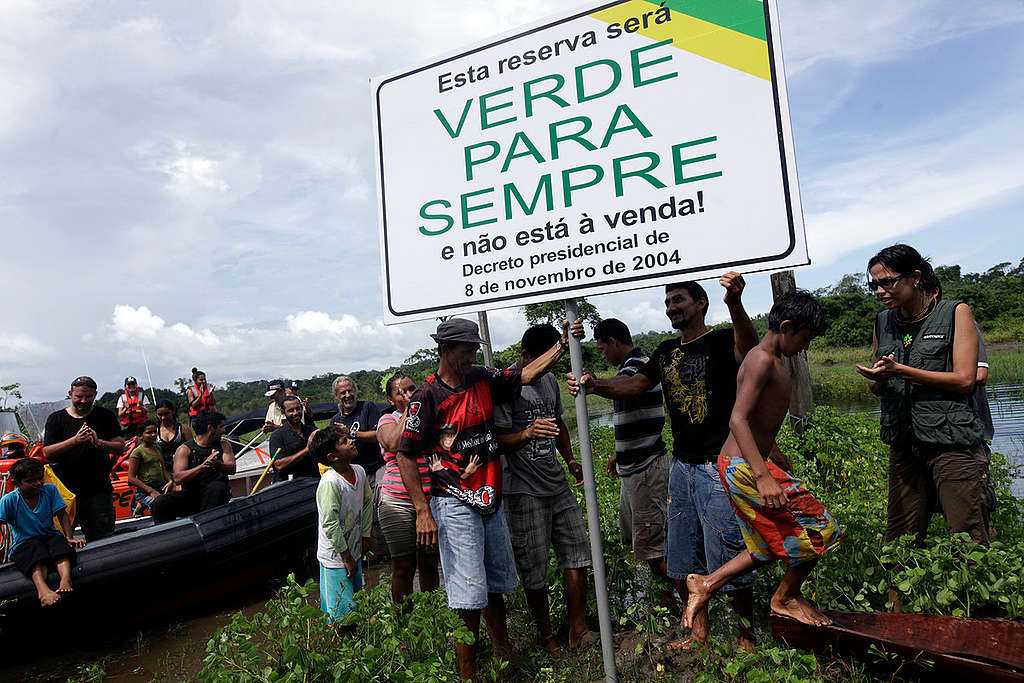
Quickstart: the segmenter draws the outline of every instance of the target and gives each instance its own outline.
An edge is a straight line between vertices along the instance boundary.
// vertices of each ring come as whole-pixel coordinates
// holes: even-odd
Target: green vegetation
[[[878,419],[818,408],[803,435],[784,427],[778,442],[807,487],[828,506],[844,528],[844,543],[824,556],[805,589],[825,609],[886,610],[887,588],[897,586],[909,612],[1021,617],[1024,607],[1024,505],[1008,489],[1013,473],[1001,456],[994,456],[992,473],[1000,502],[994,521],[999,539],[986,551],[947,534],[940,516],[935,518],[925,548],[915,548],[907,540],[883,544],[887,489],[885,448],[878,438]],[[204,675],[208,681],[316,681],[455,680],[454,640],[466,636],[454,614],[445,607],[443,592],[415,596],[412,610],[407,616],[391,607],[387,582],[359,596],[360,609],[346,620],[355,630],[342,636],[326,622],[316,606],[317,593],[312,582],[303,588],[291,580],[275,602],[253,617],[238,616],[209,640]],[[693,675],[697,681],[892,681],[891,673],[872,673],[863,662],[814,655],[772,643],[765,629],[766,602],[783,571],[777,563],[761,570],[755,585],[758,613],[754,623],[763,643],[755,656],[735,651],[728,611],[721,600],[712,604],[713,642],[699,655],[669,652],[664,642],[681,634],[672,628],[677,621],[649,598],[656,592],[648,573],[633,562],[617,531],[619,480],[604,476],[604,463],[614,447],[611,428],[594,428],[593,437],[601,521],[612,614],[619,641],[620,681],[675,680]],[[481,675],[495,680],[588,681],[601,678],[601,659],[597,648],[552,659],[541,651],[520,590],[509,601],[509,623],[518,662],[512,667],[495,670],[485,637],[481,649]],[[566,629],[561,574],[549,566],[552,619],[556,631]],[[589,614],[596,613],[591,592]],[[582,503],[583,489],[575,489]]]

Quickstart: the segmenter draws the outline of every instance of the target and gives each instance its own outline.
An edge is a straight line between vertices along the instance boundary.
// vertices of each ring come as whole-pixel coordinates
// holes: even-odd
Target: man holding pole
[[[578,381],[569,375],[569,390],[575,396],[581,384],[587,392],[614,399],[637,398],[661,382],[672,426],[674,460],[669,478],[668,528],[665,549],[669,577],[681,582],[689,573],[704,574],[712,572],[745,548],[740,529],[716,468],[717,458],[729,433],[729,420],[735,400],[738,367],[747,353],[759,340],[740,299],[745,283],[741,274],[730,271],[719,279],[734,328],[710,331],[705,322],[709,299],[704,287],[693,281],[666,285],[665,311],[674,329],[680,330],[680,337],[663,342],[635,375],[599,379],[587,371]],[[740,626],[739,646],[752,650],[753,574],[725,586],[737,613],[747,621]],[[703,642],[707,638],[708,626],[705,616],[692,624],[692,636]]]
[[[494,406],[496,435],[505,452],[503,475],[504,505],[519,577],[525,591],[528,607],[538,628],[540,643],[553,655],[561,654],[550,624],[547,577],[549,550],[553,547],[558,566],[562,570],[569,627],[569,648],[574,649],[594,638],[585,621],[587,570],[592,564],[583,514],[556,454],[560,454],[568,469],[579,483],[583,480],[582,466],[574,457],[567,428],[561,416],[562,408],[557,381],[549,371],[534,385],[523,386],[519,398]],[[525,367],[559,341],[559,332],[548,323],[528,328],[521,339],[521,359],[515,367]]]
[[[475,323],[455,317],[439,324],[433,338],[438,344],[439,368],[412,396],[397,456],[403,481],[415,507],[417,542],[421,547],[439,547],[450,608],[457,610],[474,638],[472,643],[456,643],[461,680],[475,680],[477,639],[482,611],[497,656],[511,659],[503,595],[514,591],[517,584],[514,559],[506,519],[501,507],[502,475],[498,444],[493,432],[493,405],[516,399],[521,385],[537,382],[568,349],[567,322],[557,343],[521,369],[496,370],[473,366],[482,340]],[[440,467],[431,470],[431,499],[428,504],[421,488],[417,459],[421,454],[437,460]]]

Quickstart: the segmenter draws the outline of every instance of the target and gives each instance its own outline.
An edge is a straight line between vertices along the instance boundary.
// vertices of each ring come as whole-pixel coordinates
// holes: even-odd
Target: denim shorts
[[[516,567],[505,515],[501,505],[491,514],[481,515],[454,497],[436,496],[430,499],[431,510],[438,528],[438,544],[449,608],[474,610],[486,607],[489,593],[513,593],[517,587]]]
[[[728,494],[720,479],[715,461],[693,465],[674,458],[669,479],[668,530],[666,541],[666,559],[669,577],[684,580],[689,573],[707,574],[716,570],[732,558],[746,550],[746,546]],[[733,580],[721,589],[727,592],[748,588],[754,584],[755,572],[751,572]]]

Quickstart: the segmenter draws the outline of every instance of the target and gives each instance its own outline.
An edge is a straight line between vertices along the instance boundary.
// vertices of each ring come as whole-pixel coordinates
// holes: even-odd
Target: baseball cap
[[[265,397],[269,397],[273,395],[278,391],[284,389],[285,383],[281,380],[272,380],[268,385],[267,391],[265,393]]]
[[[138,383],[136,378],[132,376],[129,376],[125,378],[124,385],[126,386],[130,384],[136,384]]]
[[[436,342],[449,342],[466,343],[489,344],[479,336],[479,329],[476,323],[465,319],[457,318],[453,318],[442,322],[438,326],[435,333],[430,335]]]

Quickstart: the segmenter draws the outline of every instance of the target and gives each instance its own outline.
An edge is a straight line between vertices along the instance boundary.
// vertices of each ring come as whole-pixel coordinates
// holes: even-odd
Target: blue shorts
[[[355,608],[354,593],[362,590],[363,584],[361,566],[361,560],[357,560],[357,568],[354,576],[349,577],[346,568],[330,568],[320,565],[320,588],[321,610],[330,617],[331,621],[339,620],[346,614]]]
[[[455,498],[436,496],[430,499],[431,510],[438,528],[438,545],[449,605],[453,609],[476,610],[488,605],[488,593],[513,593],[517,587],[516,567],[505,515],[501,505],[490,515],[482,515]]]
[[[685,579],[689,573],[706,574],[713,572],[737,555],[747,549],[728,494],[720,479],[715,462],[696,464],[686,463],[674,458],[669,478],[668,527],[665,546],[668,575],[675,579]],[[756,572],[750,572],[733,580],[721,589],[727,592],[752,587]]]

